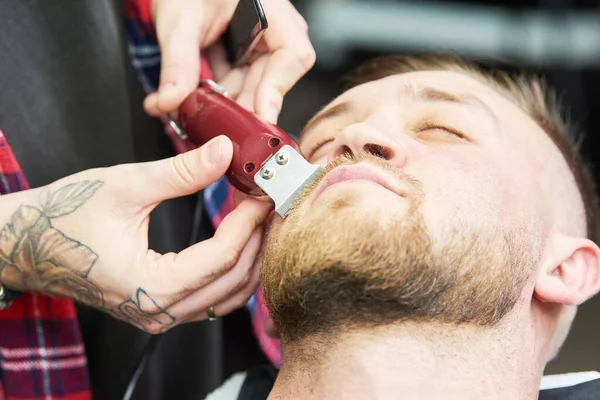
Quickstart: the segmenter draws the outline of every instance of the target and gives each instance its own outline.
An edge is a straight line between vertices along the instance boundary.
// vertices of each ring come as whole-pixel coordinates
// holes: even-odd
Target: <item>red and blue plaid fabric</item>
[[[125,0],[126,10],[129,52],[132,63],[137,71],[139,80],[147,93],[155,91],[159,85],[160,63],[160,52],[151,19],[149,0]],[[260,345],[265,354],[275,366],[279,366],[281,361],[280,341],[269,337],[265,334],[264,325],[268,317],[268,312],[259,289],[248,303],[247,307],[251,315],[253,328]],[[223,178],[204,190],[204,201],[207,212],[211,218],[214,228],[218,227],[223,218],[233,209],[233,187]],[[179,139],[167,122],[163,121],[165,125],[165,129],[178,153],[195,147],[187,141]],[[204,57],[201,57],[202,66],[200,79],[212,79],[210,69]]]
[[[8,308],[0,311],[0,400],[91,400],[84,348],[73,303],[67,299],[28,293],[17,300]],[[14,155],[2,132],[0,130],[0,191],[2,195],[28,189],[29,186]]]
[[[0,311],[0,400],[84,400],[91,399],[85,352],[73,302],[67,299],[28,293],[17,300],[8,308]],[[125,11],[131,61],[138,72],[139,79],[147,93],[156,90],[159,81],[160,65],[160,54],[150,15],[150,0],[124,0]],[[4,136],[0,130],[0,195],[29,189],[28,183]],[[252,317],[254,330],[262,348],[274,365],[280,365],[280,350],[279,341],[266,336],[263,326],[268,314],[261,295],[258,290],[247,305]],[[233,209],[233,187],[223,178],[205,190],[205,207],[216,229],[226,214]],[[166,132],[178,153],[195,148],[192,143],[180,139],[164,120]],[[206,60],[202,58],[202,79],[213,79]]]

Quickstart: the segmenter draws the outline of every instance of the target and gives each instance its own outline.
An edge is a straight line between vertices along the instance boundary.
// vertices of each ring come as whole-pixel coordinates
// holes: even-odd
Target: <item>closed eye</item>
[[[450,134],[464,140],[471,141],[471,140],[466,134],[459,130],[442,124],[426,122],[420,125],[416,131],[418,133],[430,131],[442,131],[448,134]]]
[[[305,154],[305,159],[310,160],[315,153],[322,147],[329,143],[333,142],[336,139],[332,137],[333,138],[330,138],[324,139],[320,141],[315,145],[307,152]]]
[[[416,131],[418,133],[429,131],[442,131],[448,134],[453,135],[463,140],[472,141],[468,136],[459,130],[448,126],[436,123],[427,122],[420,125]],[[324,146],[334,141],[335,139],[334,137],[330,137],[317,142],[310,150],[305,153],[305,159],[310,160],[317,151]]]

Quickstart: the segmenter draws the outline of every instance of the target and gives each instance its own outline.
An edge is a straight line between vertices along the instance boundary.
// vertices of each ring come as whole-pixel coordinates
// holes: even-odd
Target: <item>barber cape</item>
[[[278,370],[271,366],[257,366],[245,372],[236,374],[231,377],[219,388],[210,394],[205,400],[266,400],[274,384]],[[600,400],[600,373],[595,371],[554,375],[548,375],[543,377],[540,384],[539,400]]]

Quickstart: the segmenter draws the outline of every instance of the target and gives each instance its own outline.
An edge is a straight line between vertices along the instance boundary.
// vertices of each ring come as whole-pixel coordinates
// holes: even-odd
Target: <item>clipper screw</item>
[[[268,166],[265,166],[261,171],[261,177],[266,180],[267,180],[271,179],[274,175],[274,171],[272,167]]]
[[[276,163],[280,165],[284,165],[288,162],[289,158],[288,154],[286,152],[282,151],[276,155]]]

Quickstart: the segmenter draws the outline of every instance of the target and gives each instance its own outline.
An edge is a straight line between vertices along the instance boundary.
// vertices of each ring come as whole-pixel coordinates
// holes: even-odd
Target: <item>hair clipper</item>
[[[235,188],[244,193],[257,196],[265,194],[275,202],[275,210],[281,217],[285,217],[301,189],[314,178],[321,167],[308,163],[300,153],[296,142],[278,126],[263,121],[227,97],[227,93],[215,82],[203,80],[196,91],[189,95],[179,108],[178,124],[190,141],[199,147],[219,135],[226,135],[233,142],[233,160],[225,176]]]

